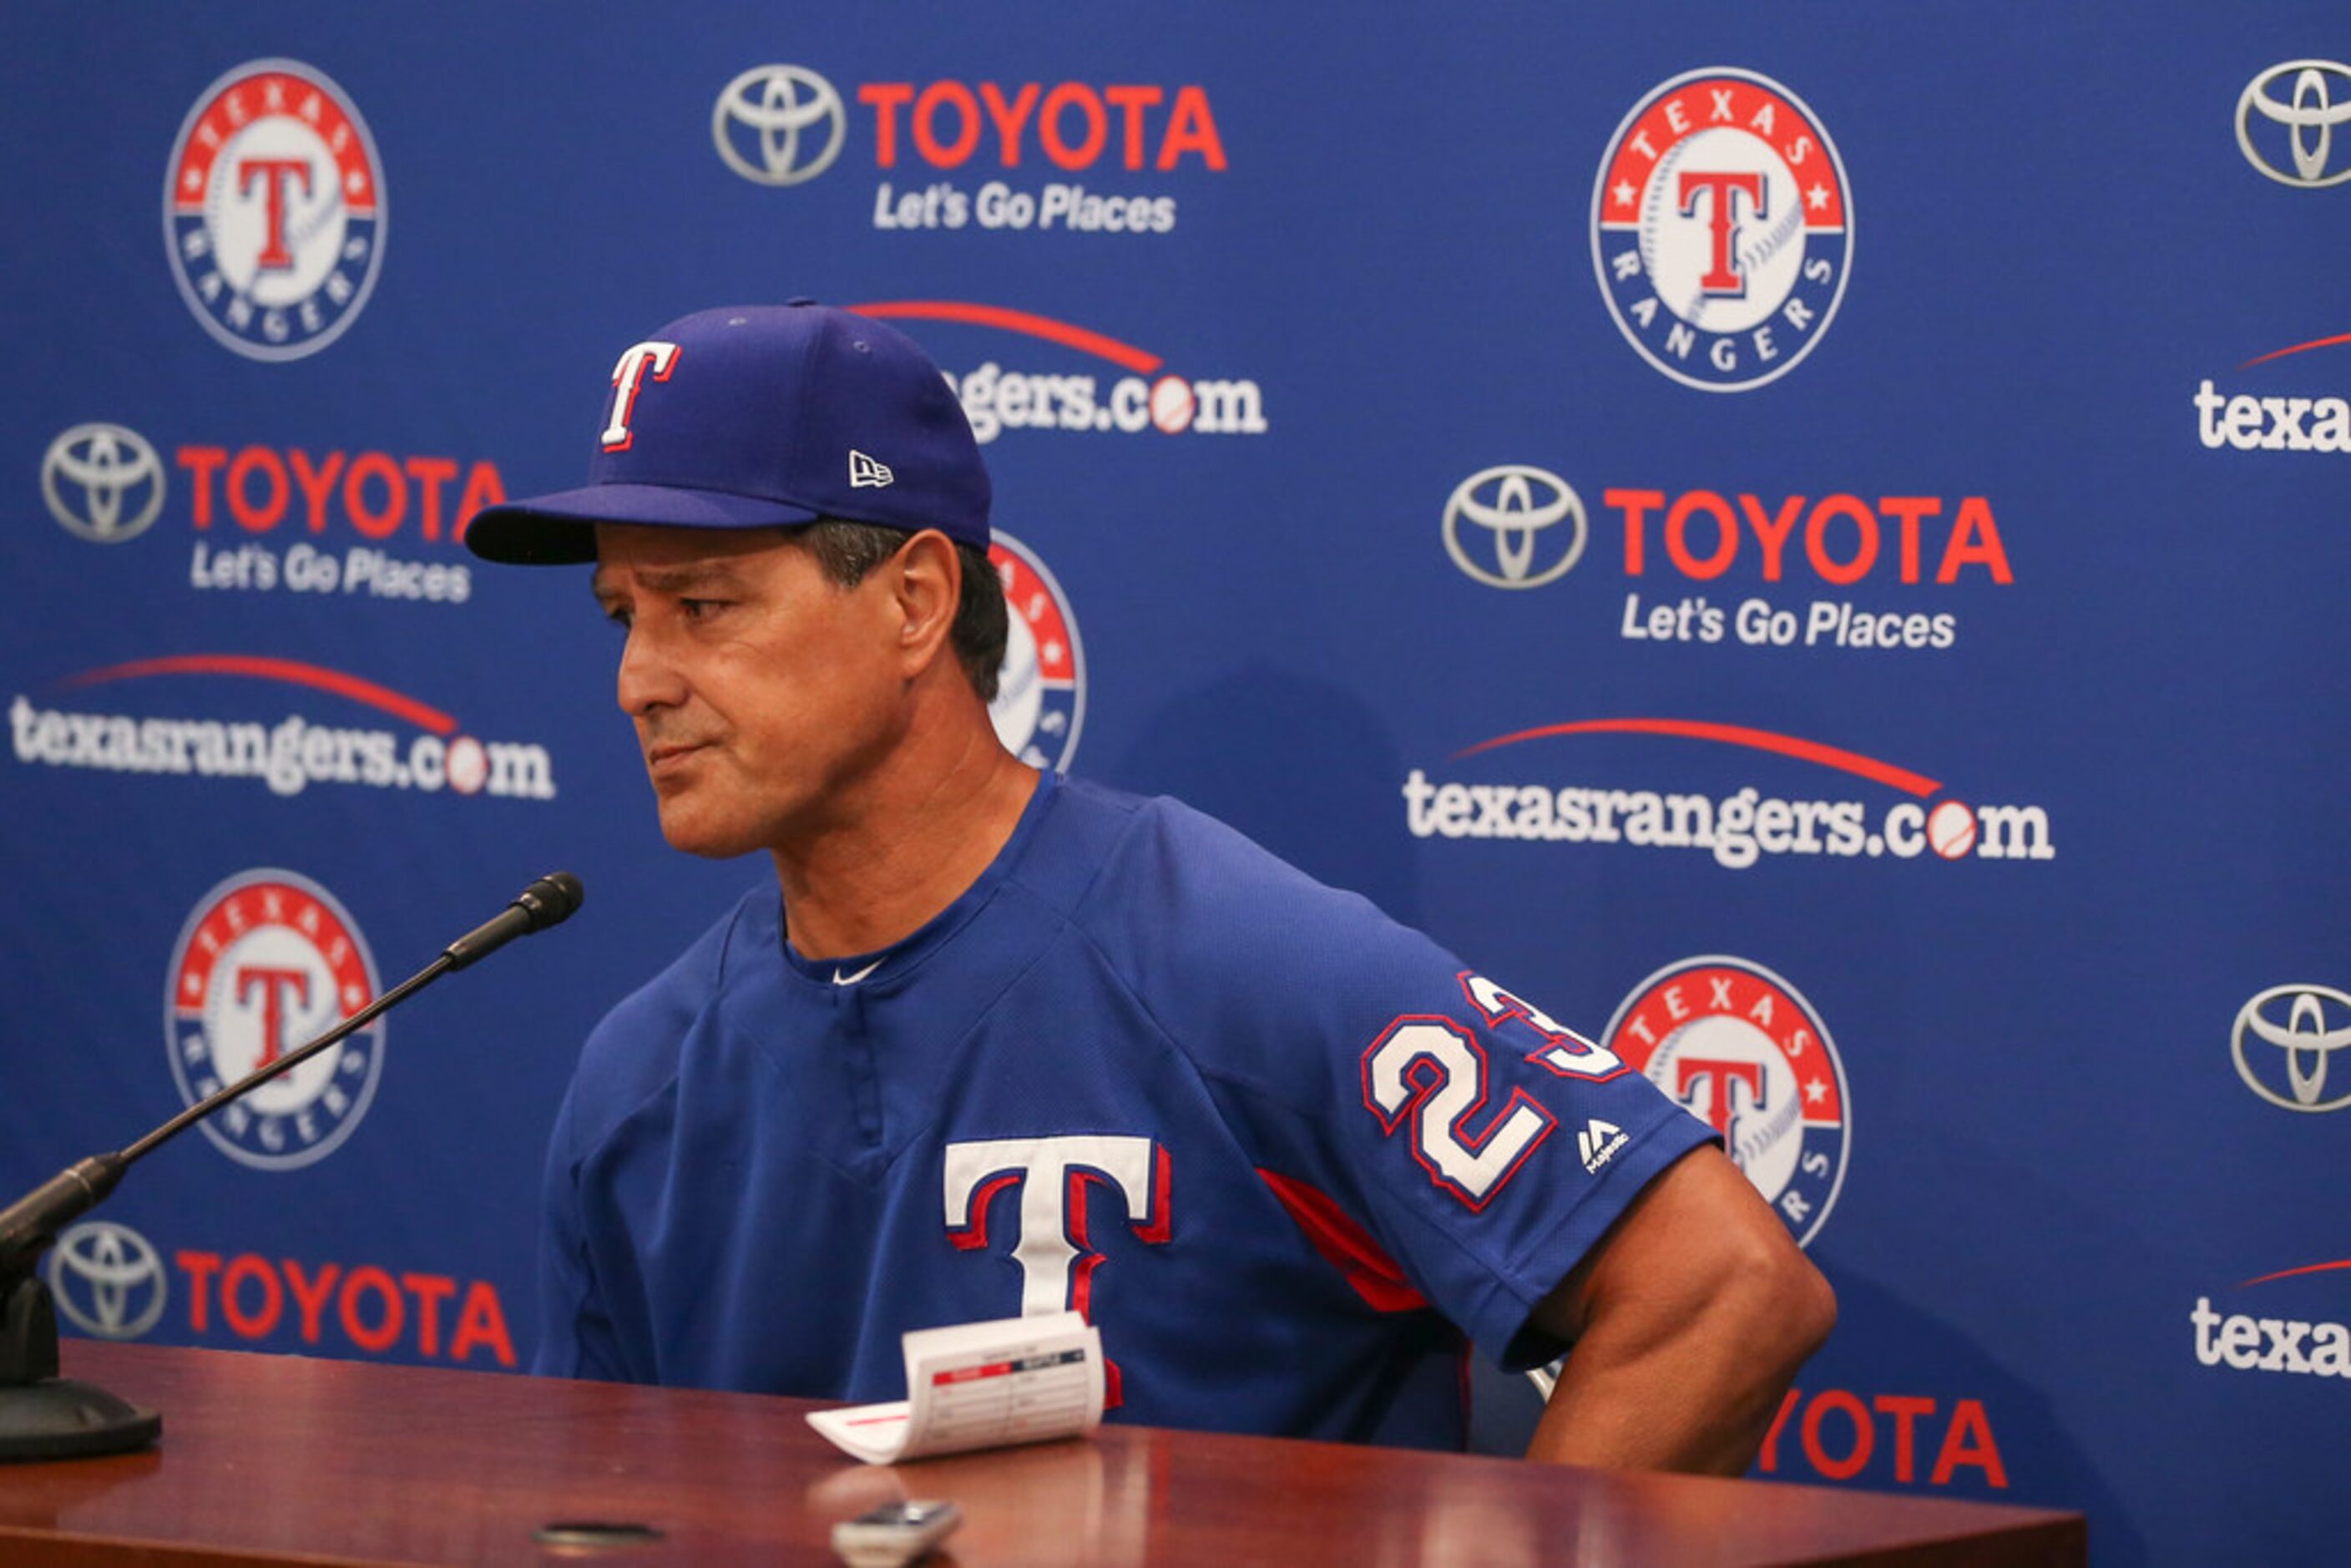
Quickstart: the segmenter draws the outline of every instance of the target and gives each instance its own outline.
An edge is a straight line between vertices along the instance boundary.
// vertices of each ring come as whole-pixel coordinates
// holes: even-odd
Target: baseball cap
[[[987,549],[991,486],[967,419],[940,371],[911,340],[886,323],[799,298],[785,305],[708,309],[674,320],[623,350],[616,365],[586,486],[491,506],[471,518],[464,541],[477,557],[529,565],[594,560],[598,522],[726,529],[799,525],[825,516],[913,531],[934,527],[956,541]]]

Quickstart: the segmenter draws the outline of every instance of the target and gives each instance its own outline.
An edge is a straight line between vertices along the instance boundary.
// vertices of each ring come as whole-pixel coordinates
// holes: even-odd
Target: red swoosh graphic
[[[906,300],[867,303],[847,307],[851,311],[876,319],[896,318],[944,320],[987,326],[1039,338],[1100,357],[1138,374],[1150,374],[1164,365],[1164,359],[1136,347],[1080,327],[1027,312],[968,302]]]
[[[2351,343],[2351,332],[2314,340],[2273,351],[2248,361],[2240,365],[2239,370],[2242,371],[2270,361],[2315,349]]]
[[[444,737],[455,731],[458,722],[451,716],[381,685],[344,673],[294,661],[244,655],[203,654],[172,656],[132,662],[95,669],[68,678],[59,684],[69,689],[120,680],[173,674],[226,674],[277,681],[314,688],[367,704]]]
[[[2284,1270],[2241,1281],[2240,1288],[2263,1283],[2281,1279],[2325,1271],[2351,1269],[2351,1258],[2341,1260],[2315,1264]]]
[[[1940,781],[1859,754],[1769,731],[1724,724],[1675,719],[1629,718],[1578,721],[1532,728],[1492,738],[1453,754],[1458,758],[1529,740],[1572,734],[1625,733],[1667,735],[1744,747],[1785,756],[1844,771],[1923,797],[1941,789]]]

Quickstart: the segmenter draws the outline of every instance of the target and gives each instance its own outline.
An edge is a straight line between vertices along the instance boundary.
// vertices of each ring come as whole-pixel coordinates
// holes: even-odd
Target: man
[[[539,1372],[868,1400],[902,1396],[904,1330],[1074,1307],[1102,1328],[1115,1417],[1176,1426],[1458,1448],[1463,1438],[1464,1333],[1509,1366],[1533,1365],[1573,1346],[1530,1452],[1545,1459],[1737,1472],[1749,1463],[1785,1387],[1834,1315],[1826,1287],[1702,1125],[1614,1057],[1352,895],[1324,888],[1196,812],[1033,771],[999,745],[986,708],[1004,648],[1005,605],[987,558],[989,480],[941,374],[904,336],[874,320],[803,302],[689,315],[621,355],[588,487],[485,510],[466,542],[491,560],[593,562],[596,598],[624,632],[617,695],[635,724],[668,842],[701,856],[768,852],[776,873],[593,1032],[558,1120],[548,1165]]]

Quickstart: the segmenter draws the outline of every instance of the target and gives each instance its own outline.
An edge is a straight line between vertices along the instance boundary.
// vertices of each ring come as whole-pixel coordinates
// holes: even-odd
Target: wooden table
[[[847,1461],[804,1424],[806,1401],[74,1340],[66,1345],[66,1370],[165,1415],[162,1447],[138,1456],[0,1468],[0,1563],[191,1567],[235,1562],[495,1563],[831,1563],[830,1524],[879,1502],[908,1496],[953,1498],[967,1518],[949,1543],[955,1564],[1281,1563],[1695,1564],[1819,1562],[1916,1564],[2083,1563],[2086,1527],[2078,1514],[1773,1484],[1546,1468],[1506,1460],[1107,1426],[1094,1438],[883,1469]],[[659,1544],[582,1554],[537,1545],[538,1525],[577,1519],[649,1522],[665,1532]]]

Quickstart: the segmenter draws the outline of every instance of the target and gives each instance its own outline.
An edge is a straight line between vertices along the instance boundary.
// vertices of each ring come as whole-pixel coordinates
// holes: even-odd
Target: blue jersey
[[[774,884],[755,892],[592,1033],[559,1115],[549,1159],[538,1373],[870,1401],[904,1397],[900,1337],[907,1330],[1075,1307],[1102,1329],[1115,1418],[1185,1427],[1458,1448],[1464,1438],[1464,1333],[1510,1367],[1557,1354],[1526,1321],[1652,1176],[1712,1134],[1625,1064],[1355,896],[1320,885],[1225,827],[1170,800],[1136,799],[1047,773],[994,865],[935,920],[883,954],[812,964],[789,947]]]

